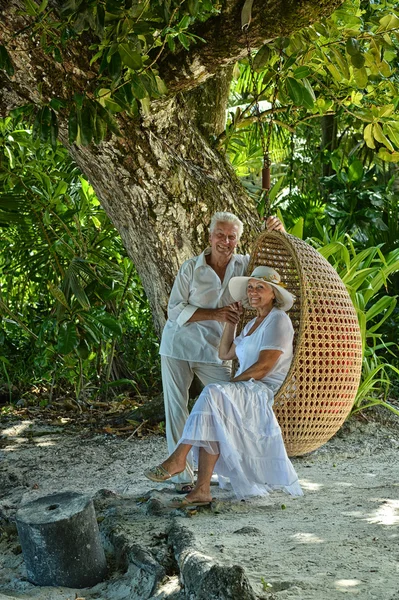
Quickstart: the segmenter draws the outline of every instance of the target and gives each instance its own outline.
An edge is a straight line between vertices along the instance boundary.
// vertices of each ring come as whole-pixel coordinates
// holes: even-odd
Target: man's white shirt
[[[160,349],[160,354],[168,357],[195,362],[219,364],[223,362],[218,357],[218,348],[223,330],[225,324],[214,320],[208,320],[193,322],[187,322],[198,308],[213,309],[224,307],[234,302],[228,290],[228,283],[232,277],[245,275],[249,262],[249,255],[234,254],[228,263],[223,283],[215,272],[206,262],[206,255],[210,254],[212,249],[208,248],[200,255],[184,262],[178,273],[171,292],[168,307],[168,319],[163,331]]]

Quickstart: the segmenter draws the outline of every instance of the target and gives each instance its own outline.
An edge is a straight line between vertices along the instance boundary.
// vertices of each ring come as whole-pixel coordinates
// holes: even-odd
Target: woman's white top
[[[269,385],[274,392],[281,386],[289,370],[293,355],[293,342],[294,330],[290,319],[287,313],[274,307],[254,332],[248,336],[248,333],[256,320],[254,319],[247,324],[241,333],[234,341],[236,348],[236,354],[239,361],[239,369],[235,375],[239,375],[250,367],[258,360],[259,354],[262,350],[280,350],[282,353],[272,371],[267,374],[261,381]]]

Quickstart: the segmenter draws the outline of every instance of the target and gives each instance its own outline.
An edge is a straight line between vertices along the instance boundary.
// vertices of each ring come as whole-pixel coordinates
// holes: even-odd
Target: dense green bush
[[[150,310],[140,281],[116,231],[101,208],[92,188],[80,173],[62,146],[53,147],[33,140],[31,132],[10,118],[0,121],[0,232],[0,310],[2,317],[0,332],[3,390],[17,389],[20,394],[35,385],[48,392],[50,399],[61,390],[73,389],[77,399],[91,398],[104,393],[115,380],[136,392],[157,391],[159,386],[158,344],[152,325]]]

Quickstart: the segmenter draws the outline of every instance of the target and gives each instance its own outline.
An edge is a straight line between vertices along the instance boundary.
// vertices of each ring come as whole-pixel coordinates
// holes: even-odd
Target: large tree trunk
[[[216,210],[228,210],[237,214],[246,222],[247,232],[259,230],[259,224],[253,204],[248,198],[224,158],[212,149],[190,118],[190,104],[182,96],[166,101],[162,108],[159,104],[152,115],[140,123],[126,122],[123,129],[123,138],[102,143],[99,147],[71,147],[70,151],[79,166],[91,182],[106,212],[120,234],[124,244],[138,271],[150,302],[157,331],[161,332],[165,319],[168,295],[179,265],[190,256],[198,252],[207,242],[209,220]],[[64,131],[61,138],[66,142]]]
[[[225,158],[213,149],[209,139],[223,130],[232,63],[246,53],[239,17],[242,1],[226,0],[221,15],[207,24],[207,31],[199,32],[208,40],[208,44],[198,46],[188,53],[164,58],[160,70],[169,88],[169,96],[152,103],[151,114],[134,120],[124,116],[119,119],[122,137],[113,136],[98,146],[73,146],[69,148],[78,165],[93,186],[106,212],[120,234],[141,278],[152,308],[156,330],[160,333],[165,320],[168,295],[176,272],[183,260],[200,251],[207,242],[207,232],[211,214],[217,210],[228,210],[236,213],[246,224],[245,241],[260,228],[255,209]],[[96,74],[90,65],[87,40],[74,42],[67,50],[67,58],[62,65],[43,53],[37,41],[32,39],[27,28],[31,19],[24,16],[23,0],[0,0],[2,15],[0,26],[0,43],[6,45],[16,68],[15,76],[9,78],[0,70],[0,114],[5,115],[11,108],[29,102],[40,104],[55,96],[68,99],[74,89],[81,91]],[[257,48],[266,40],[289,32],[331,12],[342,0],[331,2],[312,0],[293,2],[275,1],[267,3],[255,2],[251,30],[251,43]],[[68,147],[65,119],[60,115],[60,139]]]

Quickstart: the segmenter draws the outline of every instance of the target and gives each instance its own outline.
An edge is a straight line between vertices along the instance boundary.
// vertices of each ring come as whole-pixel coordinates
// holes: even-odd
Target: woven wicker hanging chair
[[[338,430],[351,410],[359,384],[362,362],[362,347],[360,331],[355,310],[346,288],[336,272],[320,253],[298,238],[285,233],[265,232],[256,240],[248,270],[249,275],[258,265],[266,265],[276,269],[287,289],[297,297],[289,314],[295,330],[294,355],[290,370],[285,381],[275,397],[274,410],[281,428],[288,456],[297,456],[313,451],[329,440]],[[244,315],[243,322],[249,321],[253,316],[253,311],[247,310]]]

